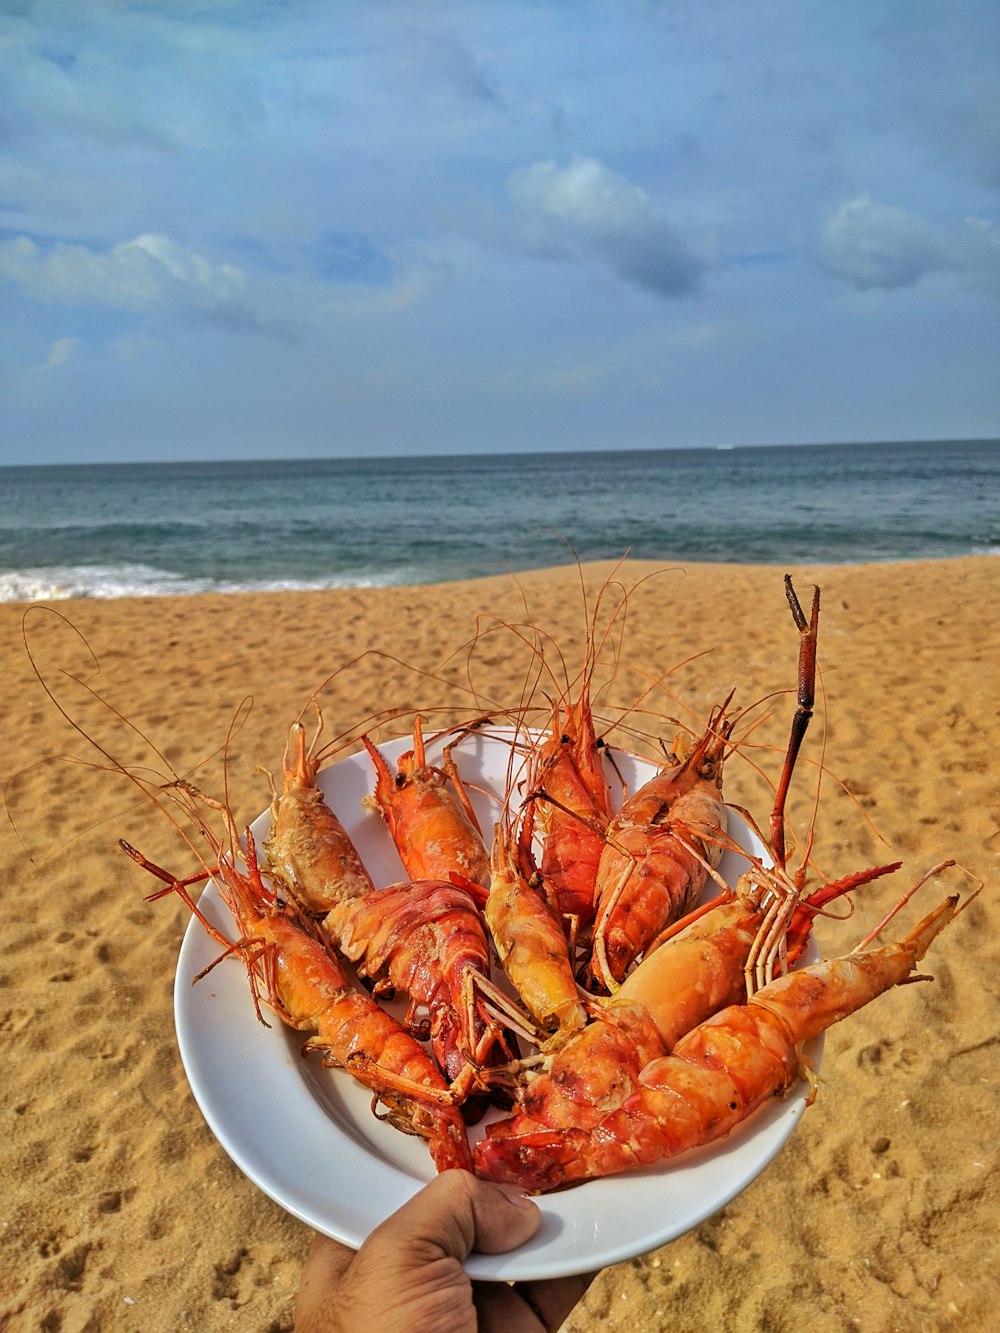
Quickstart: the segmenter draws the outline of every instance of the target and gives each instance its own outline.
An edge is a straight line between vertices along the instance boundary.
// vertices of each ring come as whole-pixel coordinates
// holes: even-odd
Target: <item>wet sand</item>
[[[816,825],[815,863],[829,877],[900,857],[901,874],[859,895],[853,921],[823,923],[817,933],[823,953],[845,952],[910,882],[947,857],[987,883],[983,894],[937,943],[924,968],[935,980],[898,989],[828,1034],[818,1096],[786,1148],[752,1185],[714,1217],[671,1245],[602,1273],[565,1327],[572,1330],[892,1330],[987,1329],[1000,1296],[997,1231],[997,1019],[1000,978],[997,773],[1000,564],[994,558],[791,570],[804,598],[812,581],[822,584],[821,697],[792,795],[792,827],[808,826],[822,736],[827,770]],[[291,1329],[291,1304],[309,1233],[246,1180],[216,1144],[188,1090],[173,1033],[172,980],[187,911],[178,901],[143,902],[150,885],[116,847],[121,836],[173,869],[186,852],[157,812],[114,776],[44,693],[20,641],[23,606],[0,606],[5,685],[0,707],[8,815],[0,824],[4,863],[0,1027],[4,1034],[0,1328],[13,1331]],[[342,667],[324,697],[332,728],[356,724],[388,703],[470,715],[469,680],[489,706],[518,703],[527,663],[512,634],[496,630],[449,660],[480,629],[527,618],[547,629],[572,663],[583,650],[578,572],[571,568],[458,584],[402,589],[65,603],[29,612],[26,632],[40,671],[73,718],[127,763],[152,762],[127,718],[159,747],[165,764],[219,791],[218,750],[245,696],[254,707],[229,752],[231,796],[238,820],[254,817],[269,799],[258,765],[278,770],[288,723],[324,676]],[[798,641],[776,568],[691,566],[640,581],[653,567],[629,562],[617,577],[633,590],[607,713],[632,700],[669,666],[681,664],[646,702],[650,713],[695,727],[735,684],[743,707],[772,694],[771,717],[727,768],[726,797],[766,822],[771,796],[753,766],[775,777],[788,729]],[[925,907],[973,880],[954,871],[921,893]],[[422,677],[380,655],[343,666],[370,649],[446,679]],[[595,589],[610,567],[590,566],[586,578]],[[89,685],[119,710],[113,717],[87,689]]]

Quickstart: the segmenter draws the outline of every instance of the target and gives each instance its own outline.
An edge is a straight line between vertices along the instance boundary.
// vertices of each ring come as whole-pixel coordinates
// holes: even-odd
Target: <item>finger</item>
[[[303,1276],[315,1274],[326,1280],[338,1278],[354,1258],[356,1252],[349,1247],[317,1232],[312,1239],[303,1270]]]
[[[537,1205],[520,1196],[509,1196],[499,1187],[461,1170],[450,1170],[439,1175],[373,1232],[365,1249],[389,1247],[396,1256],[406,1252],[422,1258],[444,1256],[463,1261],[473,1249],[483,1253],[502,1253],[521,1245],[535,1234],[542,1220]]]
[[[314,1326],[322,1328],[323,1310],[338,1281],[355,1256],[355,1252],[348,1247],[317,1233],[312,1240],[302,1272],[295,1304],[295,1329],[307,1330],[314,1325],[310,1321],[321,1320]]]

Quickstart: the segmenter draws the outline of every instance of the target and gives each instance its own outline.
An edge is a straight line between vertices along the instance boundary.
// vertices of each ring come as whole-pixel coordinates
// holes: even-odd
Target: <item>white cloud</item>
[[[34,241],[24,235],[0,244],[0,275],[14,282],[30,297],[52,303],[101,306],[143,314],[161,313],[176,314],[238,330],[267,331],[264,322],[248,298],[246,275],[237,267],[224,263],[218,265],[162,234],[147,233],[102,252],[82,245],[58,243],[44,253]]]
[[[51,346],[48,357],[45,363],[45,368],[56,368],[65,364],[75,355],[81,341],[78,337],[66,337],[55,341]]]
[[[507,185],[509,199],[522,214],[543,225],[537,238],[541,248],[556,256],[583,252],[599,258],[619,276],[663,297],[682,296],[698,289],[708,262],[688,248],[648,195],[595,158],[575,154],[567,167],[560,167],[553,161],[541,161],[510,175]]]
[[[859,290],[876,288],[895,289],[911,286],[931,273],[949,273],[959,278],[963,286],[1000,293],[1000,230],[983,219],[969,218],[953,229],[936,226],[922,217],[898,207],[877,203],[866,192],[844,202],[822,227],[819,239],[819,257],[824,266],[842,281]]]
[[[539,210],[596,235],[631,233],[657,223],[658,215],[646,192],[622,178],[596,159],[575,154],[567,168],[559,168],[554,161],[542,161],[512,175],[508,182],[508,191],[514,202],[523,208]]]
[[[29,367],[29,373],[39,373],[58,368],[66,364],[74,358],[82,340],[77,337],[64,337],[53,342],[46,359],[41,365]]]

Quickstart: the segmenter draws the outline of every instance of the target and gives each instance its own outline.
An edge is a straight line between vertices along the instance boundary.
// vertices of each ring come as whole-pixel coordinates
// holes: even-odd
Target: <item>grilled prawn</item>
[[[425,1138],[438,1170],[471,1166],[464,1121],[441,1074],[424,1048],[369,996],[351,985],[338,959],[320,939],[312,922],[265,883],[259,872],[251,834],[244,869],[231,851],[202,823],[202,830],[216,859],[210,872],[240,934],[235,944],[225,940],[205,918],[187,891],[189,884],[207,877],[204,873],[180,881],[123,843],[126,852],[166,884],[162,893],[177,892],[214,937],[245,964],[258,1017],[262,1000],[289,1027],[311,1033],[304,1050],[321,1054],[324,1064],[348,1070],[385,1108],[385,1118],[399,1130]]]
[[[789,972],[758,991],[746,1004],[728,1006],[684,1036],[669,1055],[656,1056],[631,1075],[633,1086],[625,1100],[590,1126],[550,1128],[521,1115],[496,1123],[473,1152],[478,1175],[538,1192],[571,1182],[653,1164],[722,1138],[768,1100],[787,1091],[802,1073],[801,1044],[909,977],[937,934],[949,923],[958,908],[958,895],[948,898],[899,942]]]
[[[727,816],[721,790],[723,759],[732,724],[726,723],[724,707],[715,712],[701,737],[682,760],[664,765],[655,776],[626,801],[608,825],[595,888],[597,907],[590,974],[597,984],[614,991],[629,967],[667,925],[684,915],[698,901],[709,871],[719,864]]]
[[[271,826],[263,847],[268,870],[286,887],[303,909],[313,914],[327,912],[338,902],[372,890],[373,884],[347,832],[317,786],[316,749],[323,722],[320,715],[312,742],[307,747],[304,727],[299,720],[292,724],[284,755],[282,788],[279,794],[272,780]]]
[[[445,746],[443,768],[427,763],[420,716],[414,719],[413,748],[399,757],[394,775],[382,754],[367,737],[361,738],[376,769],[375,791],[369,802],[378,809],[388,828],[408,877],[412,880],[447,880],[453,878],[485,886],[489,873],[489,856],[469,799],[451,755],[452,746]]]
[[[372,980],[376,997],[397,990],[409,996],[411,1004],[404,1025],[414,1038],[429,1039],[439,1067],[453,1085],[473,1084],[478,1070],[510,1059],[513,1053],[506,1033],[481,999],[490,987],[489,950],[480,912],[465,889],[443,881],[419,881],[392,887],[342,902],[329,913],[321,927],[346,957],[359,964],[359,974]],[[463,1113],[468,1123],[478,1119],[486,1109],[486,1097],[474,1095],[463,1102]]]

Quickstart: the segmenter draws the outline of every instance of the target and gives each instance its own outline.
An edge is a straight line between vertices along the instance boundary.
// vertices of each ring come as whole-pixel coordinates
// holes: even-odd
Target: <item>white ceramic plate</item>
[[[342,1071],[329,1071],[300,1055],[304,1037],[277,1022],[268,1029],[256,1021],[243,968],[235,962],[220,965],[194,987],[191,981],[220,951],[198,922],[192,918],[179,955],[175,986],[175,1018],[180,1051],[191,1089],[213,1133],[239,1168],[280,1206],[316,1230],[356,1248],[374,1228],[433,1176],[433,1165],[423,1142],[396,1131],[370,1114],[371,1095]],[[783,1101],[775,1100],[723,1141],[655,1168],[592,1181],[537,1199],[544,1219],[534,1240],[507,1255],[472,1255],[465,1266],[473,1278],[494,1280],[535,1280],[588,1272],[631,1258],[676,1238],[718,1211],[766,1167],[791,1134],[805,1106],[804,1088]],[[362,753],[335,764],[320,773],[320,784],[378,885],[403,879],[402,867],[379,816],[361,805],[374,783],[371,761]],[[478,734],[465,739],[455,754],[465,782],[479,789],[472,798],[484,830],[490,830],[498,808],[495,794],[504,789],[510,752],[510,736]],[[653,774],[653,766],[616,751],[615,760],[631,791]],[[213,885],[200,899],[206,915],[231,938],[232,922]],[[742,819],[730,810],[729,833],[742,847],[760,854],[764,849]],[[720,870],[732,884],[745,863],[735,853],[726,853]],[[381,747],[391,763],[409,744],[400,740]],[[270,818],[264,814],[252,827],[259,848]],[[818,1063],[819,1042],[809,1054]]]

